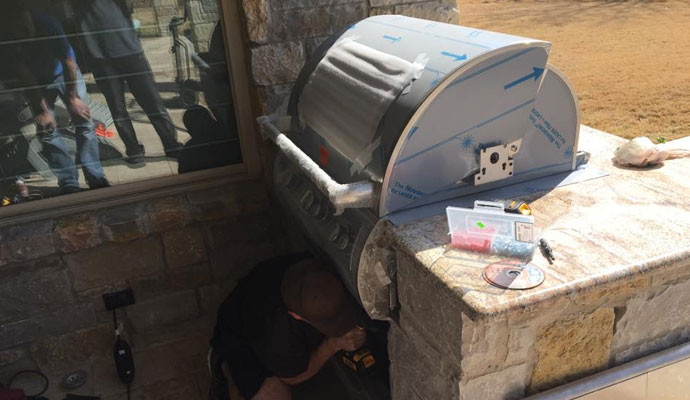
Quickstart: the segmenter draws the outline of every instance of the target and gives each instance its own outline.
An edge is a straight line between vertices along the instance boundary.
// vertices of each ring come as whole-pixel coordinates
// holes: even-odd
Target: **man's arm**
[[[312,354],[307,368],[303,373],[291,378],[279,378],[285,383],[289,385],[296,385],[309,379],[315,375],[331,357],[337,353],[340,349],[335,343],[334,338],[326,338]]]
[[[303,373],[291,378],[279,378],[285,383],[292,386],[299,384],[313,377],[324,365],[328,360],[340,350],[353,351],[363,346],[366,340],[366,332],[361,328],[357,327],[339,338],[326,338],[312,354],[307,368]]]
[[[12,73],[17,78],[19,85],[27,99],[31,108],[36,123],[40,130],[46,130],[55,129],[57,124],[44,97],[41,92],[41,88],[37,80],[29,71],[27,66],[22,63],[18,63],[12,69]]]
[[[90,111],[87,105],[79,98],[77,89],[78,67],[73,57],[69,56],[62,60],[64,79],[66,87],[67,104],[68,108],[72,115],[84,120],[88,120],[90,116]]]

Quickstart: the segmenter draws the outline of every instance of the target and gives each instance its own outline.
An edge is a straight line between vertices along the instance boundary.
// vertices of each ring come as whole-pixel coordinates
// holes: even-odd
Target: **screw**
[[[516,152],[518,150],[518,146],[514,144],[512,145],[511,146],[511,151]]]

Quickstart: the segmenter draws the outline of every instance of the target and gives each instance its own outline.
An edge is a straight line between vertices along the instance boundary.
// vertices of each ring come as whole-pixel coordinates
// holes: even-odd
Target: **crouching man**
[[[210,362],[214,377],[210,399],[252,400],[276,400],[291,399],[291,386],[304,382],[314,376],[334,354],[341,350],[354,351],[361,347],[366,340],[366,334],[357,324],[360,314],[359,308],[336,274],[328,270],[316,260],[302,255],[292,255],[278,258],[259,264],[237,287],[219,309],[217,322],[211,343],[212,347]]]

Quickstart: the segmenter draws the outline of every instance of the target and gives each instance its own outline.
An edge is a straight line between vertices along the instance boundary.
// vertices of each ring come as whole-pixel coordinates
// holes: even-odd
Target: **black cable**
[[[113,313],[113,319],[116,335],[118,342],[122,339],[120,339],[120,334],[118,330],[119,329],[117,319],[116,311],[114,308]],[[131,384],[127,383],[127,400],[131,400]]]
[[[39,393],[32,395],[26,395],[27,399],[30,399],[38,397],[45,393],[48,389],[49,385],[49,380],[47,376],[41,372],[36,370],[23,370],[18,372],[12,376],[8,383],[7,388],[11,388],[14,381],[17,377],[23,374],[27,374],[27,373],[39,375],[45,382],[43,389]]]
[[[119,337],[118,329],[118,325],[116,313],[116,311],[114,308],[113,313],[114,328],[117,336]]]

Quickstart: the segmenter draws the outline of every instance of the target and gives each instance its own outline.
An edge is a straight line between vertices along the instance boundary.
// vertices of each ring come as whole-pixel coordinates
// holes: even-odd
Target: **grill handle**
[[[366,208],[375,206],[375,187],[372,181],[362,181],[346,184],[338,183],[285,135],[276,126],[272,117],[262,116],[256,120],[263,129],[264,135],[274,142],[284,155],[299,167],[328,199],[335,209],[335,214],[340,215],[346,208]]]

